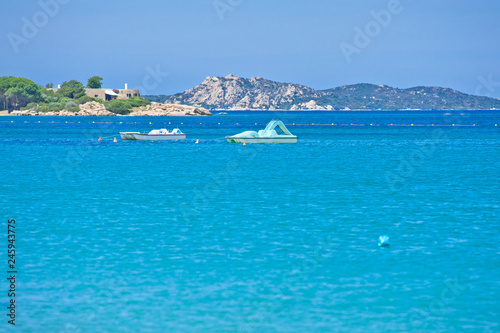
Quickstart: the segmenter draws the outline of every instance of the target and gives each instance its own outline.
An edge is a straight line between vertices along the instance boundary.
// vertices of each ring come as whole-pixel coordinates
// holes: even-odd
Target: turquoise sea
[[[0,332],[454,332],[500,332],[500,115],[499,111],[434,112],[237,112],[209,117],[67,117],[0,117],[0,198],[2,218],[0,309]],[[299,139],[297,144],[270,145],[228,144],[223,136],[264,128],[271,119],[281,119]],[[7,220],[16,219],[16,328],[8,324]],[[189,136],[182,142],[122,142],[118,131],[140,131],[178,127]],[[377,247],[378,235],[390,235],[390,248]]]

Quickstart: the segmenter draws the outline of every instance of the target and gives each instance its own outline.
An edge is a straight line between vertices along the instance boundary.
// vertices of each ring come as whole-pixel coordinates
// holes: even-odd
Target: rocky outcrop
[[[106,109],[104,105],[97,102],[88,102],[79,106],[80,110],[75,112],[64,110],[57,112],[39,112],[36,110],[29,110],[19,111],[13,112],[14,115],[37,116],[116,116],[116,114],[111,112]]]
[[[79,106],[80,110],[80,111],[75,113],[75,116],[116,116],[116,114],[111,112],[107,110],[106,109],[104,105],[97,102],[88,102]],[[64,110],[60,113],[67,113],[65,114],[60,114],[61,116],[65,115],[69,115],[70,112]]]
[[[296,110],[334,110],[334,109],[331,105],[323,106],[318,105],[316,101],[314,100],[310,100],[309,102],[305,103],[301,103],[293,105],[293,106],[289,109],[293,111]]]
[[[151,104],[143,107],[139,108],[130,114],[130,116],[208,116],[212,115],[208,110],[203,108],[184,105],[172,104],[165,104],[153,102]]]
[[[212,114],[207,110],[203,108],[181,105],[167,104],[155,103],[154,102],[144,107],[137,108],[128,115],[131,116],[209,116]],[[34,116],[116,116],[118,115],[107,110],[104,105],[97,102],[89,102],[79,106],[80,110],[76,112],[72,112],[67,110],[63,110],[59,112],[39,112],[36,110],[32,110],[16,111],[12,113],[13,115]]]

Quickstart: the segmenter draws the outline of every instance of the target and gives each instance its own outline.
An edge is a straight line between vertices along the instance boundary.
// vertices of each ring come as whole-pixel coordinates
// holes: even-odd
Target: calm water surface
[[[17,332],[399,332],[412,331],[447,332],[500,332],[500,218],[500,129],[499,112],[370,112],[294,112],[283,114],[229,112],[226,116],[182,118],[110,117],[0,117],[0,154],[3,166],[0,175],[0,199],[4,229],[10,217],[17,220]],[[226,143],[224,136],[262,128],[273,118],[281,118],[300,139],[296,145],[246,145]],[[118,131],[139,131],[178,126],[189,136],[184,142],[130,142],[119,139]],[[7,282],[3,282],[0,332],[6,329]],[[391,248],[378,248],[377,239],[382,233],[391,236]],[[6,237],[4,243],[4,273],[7,265]]]

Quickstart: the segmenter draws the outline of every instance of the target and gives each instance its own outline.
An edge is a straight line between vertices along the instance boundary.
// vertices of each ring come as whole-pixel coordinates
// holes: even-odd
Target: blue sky
[[[105,87],[140,87],[143,94],[170,94],[184,91],[202,82],[206,76],[225,76],[229,73],[244,77],[260,76],[277,81],[299,83],[318,89],[326,89],[346,84],[361,83],[385,84],[401,88],[426,85],[449,87],[468,93],[500,98],[500,1],[496,0],[355,0],[237,0],[131,1],[26,0],[4,4],[0,16],[0,76],[9,75],[27,77],[42,85],[76,79],[84,83],[93,75],[103,76]]]

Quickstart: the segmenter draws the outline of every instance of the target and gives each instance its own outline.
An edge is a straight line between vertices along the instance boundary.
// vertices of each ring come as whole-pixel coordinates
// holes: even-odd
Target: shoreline
[[[319,109],[313,110],[309,109],[299,110],[269,110],[252,109],[248,110],[209,110],[215,115],[221,112],[276,112],[280,113],[287,112],[447,112],[480,111],[500,111],[500,109],[437,109],[392,109],[388,110],[372,109],[362,109],[340,110],[327,110]]]
[[[464,109],[442,110],[425,110],[421,109],[409,110],[372,110],[365,109],[361,110],[281,110],[210,110],[211,114],[182,114],[181,112],[173,114],[148,114],[136,112],[140,114],[134,114],[136,111],[126,115],[118,114],[72,114],[65,112],[62,114],[53,113],[47,114],[34,113],[16,114],[0,114],[0,117],[196,117],[219,116],[227,115],[228,112],[240,113],[249,112],[270,113],[268,114],[281,113],[294,113],[298,112],[305,113],[311,112],[312,113],[338,113],[361,112],[378,112],[382,113],[387,112],[402,112],[400,113],[409,112],[453,112],[455,113],[460,112],[498,112],[500,109],[492,109],[488,110],[478,109]],[[219,114],[221,113],[225,113],[227,114]]]
[[[124,116],[128,117],[141,116],[209,116],[213,115],[207,109],[184,105],[178,105],[157,103],[153,102],[145,106],[135,107],[130,110],[127,110],[128,113],[124,114],[112,112],[106,109],[105,105],[94,101],[79,105],[79,111],[71,112],[65,109],[58,111],[40,112],[36,110],[16,110],[9,114],[13,116],[66,116],[70,117],[81,116]]]

